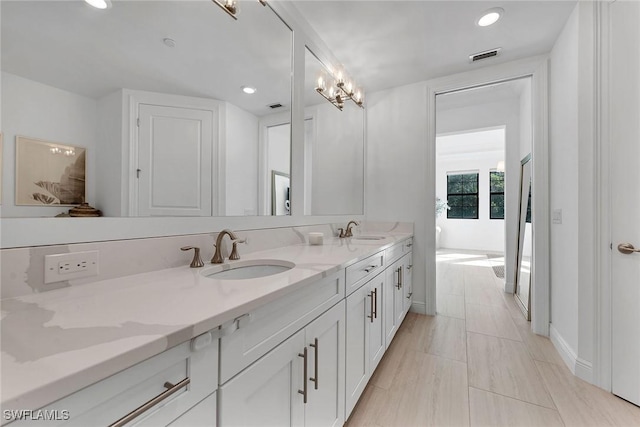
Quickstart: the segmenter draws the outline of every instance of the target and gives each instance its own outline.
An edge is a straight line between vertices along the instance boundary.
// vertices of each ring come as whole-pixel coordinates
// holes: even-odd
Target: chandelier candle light
[[[323,74],[318,77],[316,91],[339,110],[343,110],[345,102],[349,100],[353,101],[359,108],[364,108],[363,90],[359,89],[354,89],[354,84],[351,80],[344,77],[344,71],[339,68],[336,78],[331,77],[331,83],[327,89],[327,80]]]

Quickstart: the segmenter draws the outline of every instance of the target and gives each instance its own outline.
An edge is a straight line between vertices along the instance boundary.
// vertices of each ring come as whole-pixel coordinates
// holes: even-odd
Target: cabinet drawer
[[[395,245],[390,248],[386,249],[385,254],[385,262],[387,266],[394,262],[405,254],[412,250],[413,243],[413,239],[410,238],[406,240]]]
[[[231,334],[221,339],[220,383],[223,384],[245,368],[299,330],[321,314],[342,300],[345,294],[344,281],[344,272],[340,271],[328,277],[308,285],[293,293],[257,309],[249,314],[249,320],[247,324]]]
[[[79,391],[44,408],[45,411],[56,411],[60,414],[68,413],[68,420],[50,421],[17,421],[10,426],[39,425],[54,426],[58,425],[83,427],[90,426],[109,426],[133,412],[139,414],[120,425],[135,426],[150,426],[167,425],[216,390],[217,386],[217,371],[218,349],[217,342],[214,341],[206,347],[192,352],[191,342],[186,342]],[[135,411],[145,405],[145,410]]]
[[[356,263],[346,268],[346,291],[347,296],[360,287],[369,279],[373,277],[382,271],[384,267],[384,250],[378,253]]]

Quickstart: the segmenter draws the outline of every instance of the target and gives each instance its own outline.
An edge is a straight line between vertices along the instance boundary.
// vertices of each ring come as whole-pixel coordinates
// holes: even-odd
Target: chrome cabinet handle
[[[413,293],[411,291],[407,296],[406,298],[409,299],[411,299]]]
[[[164,382],[164,387],[168,389],[146,402],[123,417],[108,426],[110,427],[122,427],[124,426],[156,405],[169,397],[181,389],[186,387],[190,383],[190,379],[188,377],[174,385],[168,382]]]
[[[640,253],[640,249],[636,249],[631,243],[622,243],[617,246],[619,253],[625,254]]]
[[[398,275],[398,280],[396,286],[396,287],[398,290],[402,288],[402,267],[400,267],[396,269],[396,271]]]
[[[308,353],[307,348],[305,345],[303,352],[304,353],[299,353],[298,356],[303,358],[304,362],[303,371],[303,390],[298,390],[298,393],[303,395],[303,403],[306,404],[307,402],[307,397],[308,393],[307,382],[308,368],[307,364],[308,358]]]
[[[409,248],[412,247],[413,244],[411,243],[409,243],[405,246]]]
[[[318,380],[319,374],[318,370],[319,362],[318,363],[319,357],[319,351],[318,338],[314,338],[314,343],[310,344],[310,347],[314,348],[314,357],[315,355],[314,364],[315,376],[312,378],[310,378],[310,381],[314,382],[314,387],[317,391],[318,387]]]
[[[370,265],[366,267],[363,270],[368,273],[378,267],[376,266],[378,265]]]
[[[378,288],[374,288],[373,292],[374,294],[374,318],[378,319],[377,318],[377,292]]]
[[[411,265],[413,264],[409,264],[407,267],[407,270],[411,270],[413,266]]]
[[[371,298],[370,305],[370,310],[371,314],[367,316],[372,324],[374,321],[374,293],[373,291],[367,296]]]

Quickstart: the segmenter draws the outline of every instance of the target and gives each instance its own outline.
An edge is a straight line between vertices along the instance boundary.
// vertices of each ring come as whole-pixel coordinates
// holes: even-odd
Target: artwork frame
[[[18,206],[76,206],[86,201],[86,148],[77,146],[18,135],[16,139],[15,203]]]

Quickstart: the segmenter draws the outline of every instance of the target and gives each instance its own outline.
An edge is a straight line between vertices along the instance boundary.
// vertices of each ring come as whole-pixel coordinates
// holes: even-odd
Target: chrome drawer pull
[[[298,390],[298,393],[303,395],[303,403],[306,404],[307,402],[308,391],[307,382],[308,368],[307,364],[308,358],[308,351],[306,346],[305,345],[303,352],[304,353],[299,353],[298,356],[303,358],[304,362],[303,371],[303,390]]]
[[[378,265],[370,265],[366,267],[363,270],[368,273],[378,267],[376,266]]]
[[[309,379],[314,383],[314,387],[317,391],[318,387],[318,379],[319,375],[318,371],[319,363],[319,349],[318,338],[314,338],[314,343],[310,344],[310,347],[314,348],[315,357],[314,360],[315,377]]]
[[[370,309],[371,315],[367,316],[370,320],[372,324],[374,321],[374,314],[375,310],[374,305],[375,304],[374,299],[374,293],[373,291],[368,295],[371,299]]]
[[[175,385],[165,381],[164,385],[167,389],[160,394],[143,404],[115,422],[109,425],[109,427],[120,427],[124,426],[156,405],[172,395],[181,389],[186,387],[190,382],[190,378],[186,378]]]

